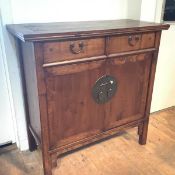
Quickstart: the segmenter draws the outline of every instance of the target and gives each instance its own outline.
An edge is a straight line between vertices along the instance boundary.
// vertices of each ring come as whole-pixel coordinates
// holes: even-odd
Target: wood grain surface
[[[133,128],[123,133],[117,137],[105,141],[84,149],[78,151],[63,157],[58,161],[59,167],[53,170],[53,175],[114,175],[175,175],[175,116],[175,107],[164,111],[162,111],[151,115],[150,120],[149,131],[148,136],[149,134],[147,145],[141,146],[136,142],[137,138],[136,132],[136,128]],[[39,150],[31,153],[27,151],[28,152],[21,152],[14,146],[9,146],[11,147],[4,148],[0,150],[0,175],[43,175],[42,162]]]
[[[70,22],[48,23],[44,23],[22,24],[13,24],[7,25],[7,30],[20,39],[24,41],[33,41],[52,40],[66,38],[72,38],[94,36],[101,36],[113,34],[123,34],[135,32],[152,31],[167,29],[169,28],[169,24],[164,24],[139,21],[135,20],[127,19],[124,19],[120,20],[112,20],[96,21],[92,21]]]
[[[101,56],[105,55],[105,38],[97,38],[95,39],[77,40],[64,41],[60,42],[47,42],[43,44],[44,54],[44,62],[47,63],[59,61],[68,60],[75,60],[75,59],[91,57]],[[81,53],[76,54],[72,52],[72,51],[70,47],[72,43],[74,46],[74,50]],[[82,50],[79,45],[80,44],[82,44],[83,45]]]

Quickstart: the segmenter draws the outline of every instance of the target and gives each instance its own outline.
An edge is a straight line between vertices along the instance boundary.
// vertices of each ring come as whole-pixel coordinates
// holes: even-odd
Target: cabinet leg
[[[57,168],[59,164],[60,167],[60,161],[61,163],[60,159],[61,160],[58,156],[58,154],[51,154],[53,155],[49,155],[48,159],[45,159],[44,162],[44,175],[53,175],[53,172],[54,168]]]
[[[58,157],[57,154],[53,154],[51,157],[52,169],[57,167],[57,161]]]
[[[44,162],[43,161],[44,168],[43,166],[44,170],[44,175],[53,175],[52,172],[52,163],[50,155],[47,159],[43,160]]]
[[[58,154],[54,154],[51,156],[52,164],[52,170],[54,168],[58,168],[59,167],[61,163],[61,159]]]
[[[49,168],[45,168],[44,171],[44,175],[53,175],[52,172],[52,168],[50,166]]]
[[[28,130],[28,135],[29,145],[29,149],[31,152],[37,149],[37,145],[35,140],[29,128]]]
[[[139,123],[138,130],[138,135],[141,135],[143,126],[143,123],[141,123],[140,125]]]
[[[139,144],[141,145],[145,145],[147,140],[148,125],[149,121],[150,120],[147,120],[145,121],[141,124],[140,124],[138,128],[139,140]]]

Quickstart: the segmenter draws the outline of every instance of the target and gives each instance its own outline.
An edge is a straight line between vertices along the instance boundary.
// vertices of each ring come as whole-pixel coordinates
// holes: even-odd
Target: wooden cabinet
[[[160,39],[162,29],[168,29],[169,25],[149,23],[131,20],[119,20],[117,21],[104,21],[82,22],[39,24],[28,24],[8,25],[7,30],[16,36],[20,47],[21,63],[23,72],[24,86],[26,101],[26,111],[28,123],[28,132],[30,144],[30,150],[35,149],[37,143],[42,150],[44,170],[45,175],[52,175],[52,169],[56,164],[57,157],[60,157],[64,153],[113,135],[122,130],[132,127],[138,127],[139,141],[140,144],[146,144],[151,99]]]

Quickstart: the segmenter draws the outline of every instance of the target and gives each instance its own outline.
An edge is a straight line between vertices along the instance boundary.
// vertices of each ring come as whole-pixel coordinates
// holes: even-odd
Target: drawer
[[[155,33],[146,33],[144,34],[137,34],[121,36],[114,36],[110,37],[108,49],[108,53],[111,54],[122,52],[131,51],[142,49],[152,48],[154,47],[155,39]]]
[[[47,42],[43,44],[44,56],[44,62],[46,63],[62,61],[78,59],[83,58],[91,57],[100,56],[104,55],[105,47],[105,39],[103,38],[97,38],[93,39],[75,40],[67,41],[49,42]]]

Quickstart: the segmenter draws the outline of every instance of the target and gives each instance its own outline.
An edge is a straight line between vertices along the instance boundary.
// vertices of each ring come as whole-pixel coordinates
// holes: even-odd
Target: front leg
[[[51,159],[52,169],[57,168],[59,167],[61,163],[61,159],[58,153],[55,153],[51,155]]]
[[[44,167],[43,166],[44,170],[44,175],[53,175],[52,172],[52,165],[51,156],[47,156],[49,157],[45,157],[43,160],[43,163]]]
[[[147,140],[147,135],[148,129],[149,119],[147,119],[147,120],[143,122],[143,123],[139,125],[138,129],[139,139],[139,144],[141,145],[145,145]]]
[[[140,125],[139,123],[138,130],[138,135],[141,135],[143,126],[143,123],[141,123]]]
[[[57,154],[55,153],[56,154],[52,154],[51,159],[52,169],[57,167]]]

